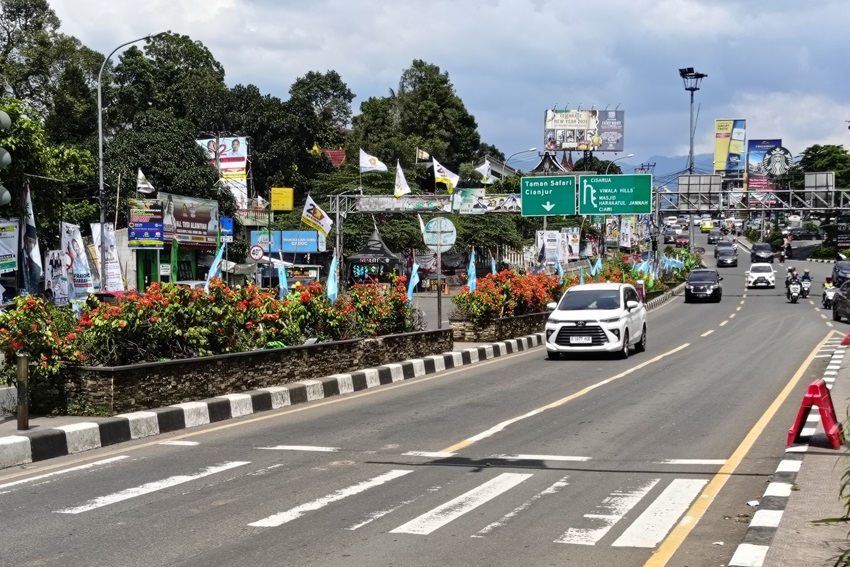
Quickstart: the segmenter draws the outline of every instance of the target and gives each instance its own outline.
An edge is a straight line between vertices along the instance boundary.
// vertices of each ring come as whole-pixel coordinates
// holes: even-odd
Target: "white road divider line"
[[[612,545],[616,547],[631,547],[652,548],[658,545],[678,520],[687,510],[690,504],[708,482],[708,479],[674,479],[665,489],[662,493],[623,533]]]
[[[410,451],[402,454],[404,456],[410,456],[432,458],[446,458],[451,457],[455,455],[455,453],[449,452],[445,452],[437,451],[433,452],[415,451]]]
[[[235,461],[209,467],[194,475],[179,475],[156,481],[108,495],[96,498],[80,506],[56,511],[56,513],[69,514],[78,514],[158,491],[182,484],[245,465],[251,463],[246,461]]]
[[[731,314],[730,316],[729,314],[729,319],[731,319],[735,317],[735,314]]]
[[[390,533],[404,533],[416,535],[427,535],[465,514],[513,488],[534,475],[530,474],[503,473],[478,487],[390,531]]]
[[[736,311],[740,311],[741,309],[740,305],[739,307],[736,308]]]
[[[667,459],[658,461],[653,464],[685,465],[717,465],[721,466],[726,463],[726,459]]]
[[[390,508],[373,512],[367,515],[366,519],[345,529],[353,531],[398,510],[403,507],[414,502],[426,494],[436,492],[440,490],[442,486],[433,486],[425,492],[407,500],[405,500]]]
[[[471,537],[477,538],[481,538],[498,528],[506,525],[513,518],[530,507],[533,503],[547,495],[555,494],[568,485],[569,476],[564,476],[558,481],[546,489],[539,493],[504,516],[499,520],[490,524],[482,529]]]
[[[72,472],[90,469],[102,465],[106,465],[129,458],[127,455],[122,455],[62,470],[44,474],[21,480],[0,484],[0,490],[27,483],[36,482],[48,478]]]
[[[570,528],[553,542],[578,545],[594,545],[608,533],[612,527],[628,513],[643,497],[647,495],[660,479],[652,479],[632,490],[614,492],[604,499],[600,505],[596,507],[597,512],[583,515],[595,527],[585,528]]]
[[[720,323],[719,322],[719,326],[725,326],[728,322],[728,320],[725,320]]]
[[[701,337],[705,337],[713,333],[715,331],[712,329],[702,334]]]
[[[279,446],[261,447],[257,449],[266,450],[291,451],[325,452],[335,452],[339,451],[339,448],[333,447],[307,446],[293,445],[277,445]]]
[[[195,446],[199,445],[199,442],[193,441],[175,440],[160,442],[159,445],[176,446]]]
[[[330,504],[381,485],[411,473],[413,470],[406,470],[394,469],[371,479],[364,481],[349,487],[338,490],[333,493],[296,507],[249,524],[254,527],[277,527],[299,518],[308,512],[318,510]]]
[[[497,454],[487,458],[490,459],[515,460],[565,461],[578,461],[582,462],[591,460],[591,457],[579,456],[542,455],[528,454],[506,455]]]

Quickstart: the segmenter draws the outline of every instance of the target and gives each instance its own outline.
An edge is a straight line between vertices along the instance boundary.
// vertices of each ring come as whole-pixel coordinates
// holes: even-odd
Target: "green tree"
[[[814,145],[804,150],[797,164],[802,172],[835,172],[836,188],[850,188],[850,153],[841,145]]]
[[[585,168],[585,162],[584,158],[581,158],[576,161],[574,165],[574,171],[579,172],[587,170],[588,171],[594,171],[598,173],[605,173],[606,171],[610,174],[621,174],[622,172],[621,168],[611,160],[602,160],[595,156],[592,156],[589,165],[589,167]]]
[[[309,102],[323,127],[320,137],[315,141],[322,147],[335,147],[341,145],[344,141],[344,129],[349,125],[352,113],[351,104],[355,95],[342,80],[339,74],[335,71],[328,71],[324,73],[310,71],[303,77],[299,77],[290,88],[289,93],[292,98],[302,98]]]

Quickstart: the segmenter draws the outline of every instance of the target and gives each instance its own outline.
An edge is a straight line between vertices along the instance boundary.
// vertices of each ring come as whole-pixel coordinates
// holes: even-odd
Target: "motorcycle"
[[[825,289],[823,295],[822,300],[822,304],[825,309],[831,309],[832,307],[836,290],[835,287],[830,287]]]
[[[797,281],[792,281],[788,286],[787,298],[789,299],[791,303],[796,303],[800,295],[801,287],[800,283]]]
[[[785,254],[784,250],[780,249],[777,256],[778,258],[778,262],[780,263],[784,263],[785,259]]]
[[[802,280],[801,283],[801,297],[803,298],[807,298],[809,294],[809,292],[811,285],[811,281],[807,280]]]

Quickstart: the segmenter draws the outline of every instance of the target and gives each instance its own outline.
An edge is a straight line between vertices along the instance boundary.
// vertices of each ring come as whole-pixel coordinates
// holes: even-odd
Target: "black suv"
[[[833,283],[836,288],[840,287],[846,281],[850,280],[850,261],[837,261],[833,266],[832,277]]]
[[[795,240],[817,240],[821,237],[817,231],[813,231],[807,228],[796,227],[789,229],[789,235]]]
[[[752,246],[750,259],[751,263],[774,263],[774,254],[772,247],[769,243],[757,243]]]
[[[720,303],[722,295],[722,288],[721,284],[722,278],[716,269],[697,269],[691,271],[688,277],[685,287],[685,302],[688,303],[696,299],[705,299]]]
[[[708,244],[715,244],[722,239],[724,235],[721,229],[712,229],[708,234],[707,240]]]

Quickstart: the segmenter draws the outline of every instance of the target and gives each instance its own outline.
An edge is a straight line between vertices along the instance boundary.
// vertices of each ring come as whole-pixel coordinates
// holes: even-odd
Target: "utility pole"
[[[688,174],[693,176],[694,172],[694,93],[699,90],[702,80],[707,77],[707,74],[696,72],[693,67],[679,68],[680,77],[682,78],[685,90],[689,92],[690,96],[690,117],[689,140]],[[689,251],[692,255],[694,251],[694,240],[693,219],[689,218]]]

